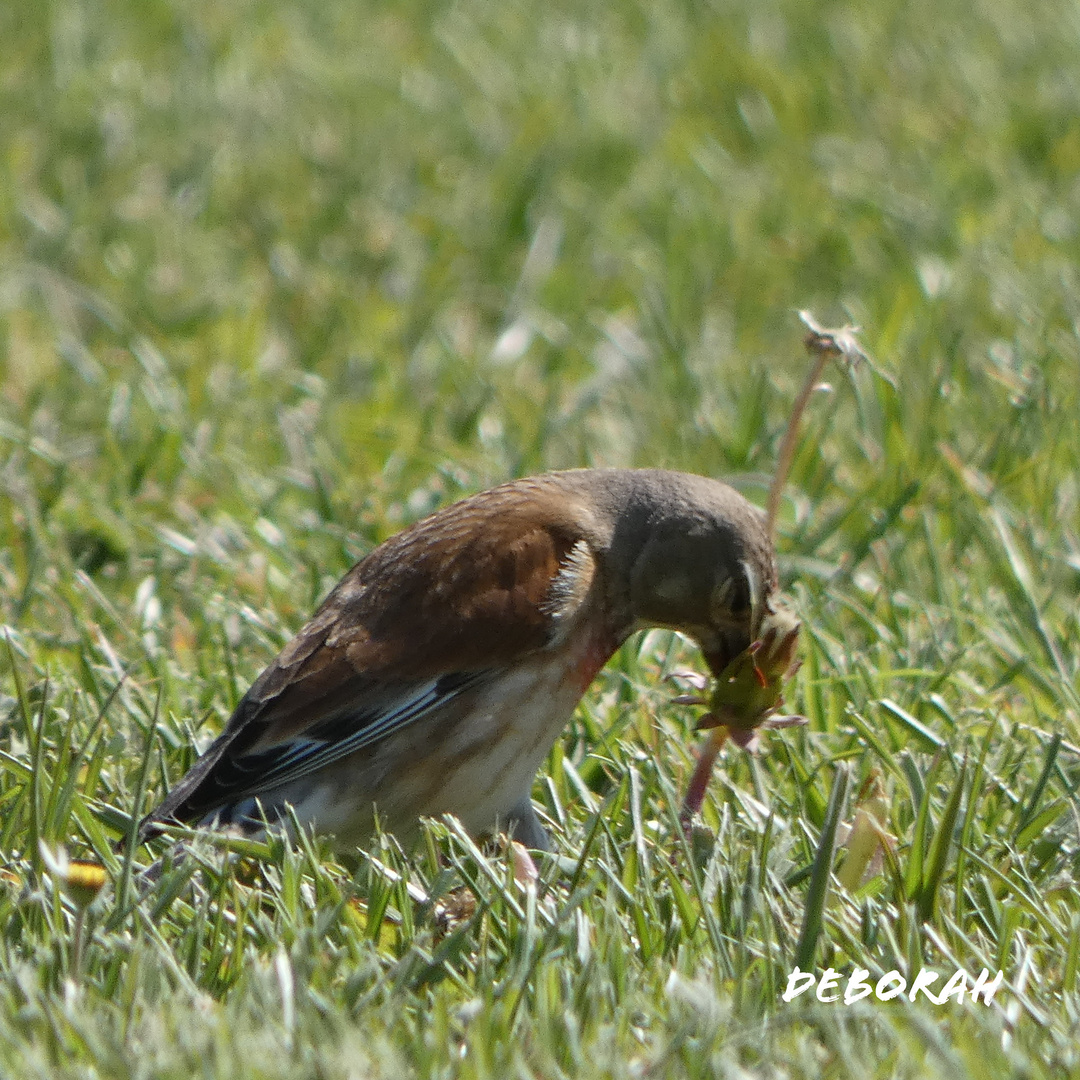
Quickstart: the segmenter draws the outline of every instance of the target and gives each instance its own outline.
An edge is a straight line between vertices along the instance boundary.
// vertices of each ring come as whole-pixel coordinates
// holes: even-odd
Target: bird
[[[475,837],[502,831],[527,848],[546,851],[550,841],[530,799],[534,778],[587,688],[622,643],[644,627],[670,628],[694,639],[714,676],[751,645],[778,596],[776,558],[762,511],[718,479],[669,470],[593,468],[552,472],[507,482],[444,507],[379,544],[346,573],[307,622],[252,684],[217,738],[138,826],[139,840],[149,840],[175,824],[229,829],[249,836],[261,835],[268,824],[322,833],[337,850],[365,846],[379,826],[405,843],[418,836],[420,819],[452,814]]]

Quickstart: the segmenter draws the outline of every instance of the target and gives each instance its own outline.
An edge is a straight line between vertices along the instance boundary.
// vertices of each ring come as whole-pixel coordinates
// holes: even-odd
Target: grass
[[[1078,14],[1062,2],[774,4],[644,2],[395,4],[58,1],[0,12],[0,364],[0,852],[0,1074],[23,1077],[288,1077],[1080,1076],[1080,610],[1078,280],[1080,93],[1074,75]],[[724,752],[691,846],[683,847],[676,817],[699,737],[663,674],[697,662],[686,643],[660,632],[629,642],[590,691],[533,792],[551,821],[559,860],[544,862],[539,895],[513,885],[506,863],[440,822],[408,858],[385,839],[343,866],[315,843],[270,841],[229,860],[210,836],[147,890],[135,878],[154,852],[118,856],[112,845],[218,729],[253,678],[360,553],[431,508],[515,474],[581,464],[667,465],[726,477],[762,504],[789,406],[805,370],[795,309],[860,324],[875,365],[829,375],[797,452],[778,539],[785,587],[804,619],[803,666],[788,700],[810,724],[770,735],[760,757]],[[797,958],[817,971],[1004,971],[993,1005],[866,1000],[848,1007],[780,998]],[[85,910],[46,870],[40,845],[105,864],[109,885]]]

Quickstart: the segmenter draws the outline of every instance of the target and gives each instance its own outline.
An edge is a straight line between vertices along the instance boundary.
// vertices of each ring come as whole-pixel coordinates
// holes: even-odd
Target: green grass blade
[[[804,971],[812,970],[816,950],[823,928],[824,913],[827,900],[835,850],[837,829],[843,814],[850,777],[850,770],[847,763],[839,763],[837,767],[828,805],[813,864],[803,920],[795,952],[795,965]]]
[[[931,842],[924,873],[916,897],[917,906],[920,917],[925,921],[932,918],[946,867],[949,853],[953,842],[956,822],[963,797],[967,768],[966,756],[953,783],[945,809]]]

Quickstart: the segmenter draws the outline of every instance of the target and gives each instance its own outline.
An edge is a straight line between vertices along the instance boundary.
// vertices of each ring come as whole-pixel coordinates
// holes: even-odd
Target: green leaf
[[[851,772],[847,763],[839,763],[837,767],[824,822],[814,860],[801,930],[795,952],[795,964],[804,971],[812,969],[818,941],[823,929],[823,918],[828,892],[836,843],[837,829],[842,816]]]

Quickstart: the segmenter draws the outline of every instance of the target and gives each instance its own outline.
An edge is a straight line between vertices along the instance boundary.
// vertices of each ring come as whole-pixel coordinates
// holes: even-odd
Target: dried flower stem
[[[852,365],[866,356],[857,339],[857,327],[848,326],[836,329],[820,327],[807,311],[799,311],[800,318],[808,329],[803,343],[814,359],[813,365],[794,403],[781,444],[776,469],[768,496],[766,525],[770,542],[774,544],[780,500],[793,460],[798,440],[800,421],[827,362],[833,358],[842,358]],[[709,737],[699,754],[680,812],[680,822],[685,833],[689,836],[693,821],[702,806],[709,779],[716,760],[731,732],[729,724],[718,722],[704,726],[711,727]],[[790,632],[792,646],[799,623],[793,619],[785,629]],[[764,709],[754,726],[764,722],[774,707]],[[777,671],[778,676],[786,674],[791,657],[787,656],[783,666],[786,671]],[[745,737],[751,727],[738,725]],[[775,706],[783,701],[778,691]],[[803,718],[782,718],[788,722]]]
[[[862,355],[855,338],[856,328],[847,326],[839,330],[830,330],[819,326],[806,311],[799,314],[809,331],[804,338],[804,345],[814,358],[814,363],[803,384],[792,408],[780,447],[776,468],[768,497],[766,513],[766,525],[770,541],[775,542],[777,520],[782,493],[794,458],[802,415],[829,359],[843,357],[851,359]]]
[[[699,754],[680,812],[680,821],[684,834],[690,839],[694,819],[701,809],[714,764],[729,734],[728,727],[721,725],[711,729],[706,742]]]

